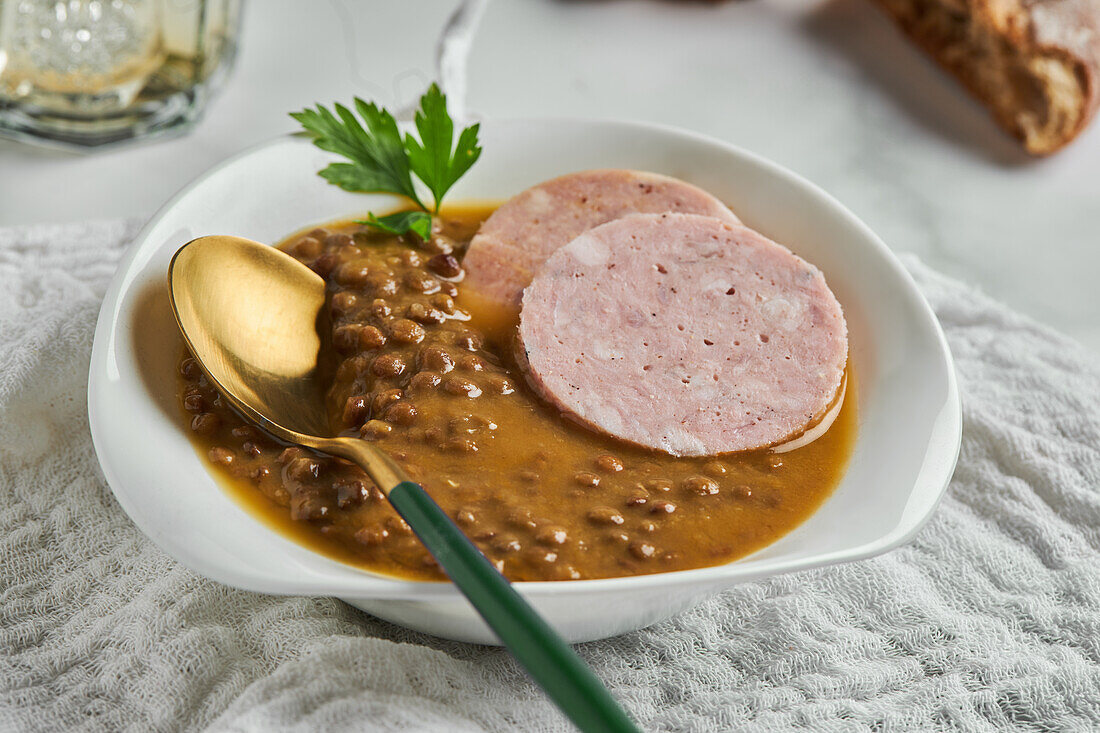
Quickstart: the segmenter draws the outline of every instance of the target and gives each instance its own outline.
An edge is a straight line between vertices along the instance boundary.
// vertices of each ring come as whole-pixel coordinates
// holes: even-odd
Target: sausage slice
[[[701,214],[739,223],[737,217],[720,201],[708,192],[678,179],[652,173],[617,169],[580,172],[559,177],[530,188],[509,200],[489,217],[472,240],[465,257],[466,285],[484,299],[514,308],[518,307],[522,291],[549,256],[584,231],[630,214],[676,212]]]
[[[520,355],[526,360],[530,383],[541,396],[578,422],[626,441],[680,456],[710,455],[775,446],[796,437],[827,414],[839,394],[847,358],[847,330],[842,310],[819,270],[780,245],[743,226],[713,217],[683,214],[644,214],[625,217],[589,230],[553,254],[523,293],[519,332]]]

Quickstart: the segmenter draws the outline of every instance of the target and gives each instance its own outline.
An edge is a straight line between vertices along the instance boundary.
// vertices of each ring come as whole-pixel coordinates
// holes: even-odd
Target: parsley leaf
[[[419,140],[410,133],[402,138],[393,116],[383,108],[356,98],[354,106],[365,127],[360,122],[352,111],[340,104],[333,104],[335,114],[321,105],[291,114],[318,147],[346,158],[348,162],[332,163],[318,173],[326,180],[348,191],[397,194],[409,198],[421,210],[400,212],[381,217],[369,213],[368,218],[360,223],[397,235],[411,231],[426,239],[431,232],[431,215],[438,213],[443,197],[477,160],[481,152],[478,142],[479,124],[462,129],[454,146],[454,123],[447,111],[446,96],[433,83],[421,99],[414,119]],[[433,206],[430,211],[419,198],[413,179],[414,174],[433,194]]]
[[[434,197],[436,213],[444,195],[454,184],[477,160],[481,152],[477,139],[479,124],[463,129],[453,153],[452,144],[454,129],[453,122],[447,111],[445,97],[436,85],[432,84],[420,102],[420,107],[415,116],[415,124],[422,140],[418,141],[410,134],[406,134],[405,142],[411,169],[428,187]]]
[[[356,223],[367,225],[392,234],[401,235],[409,231],[416,233],[422,240],[426,240],[430,237],[432,222],[431,215],[422,211],[403,211],[380,217],[375,217],[374,213],[369,213],[367,220],[356,220]]]
[[[349,159],[352,163],[333,163],[318,173],[328,181],[346,190],[356,192],[384,192],[407,196],[423,209],[410,175],[409,161],[393,116],[385,110],[356,98],[355,107],[366,123],[367,129],[363,128],[350,110],[338,103],[334,105],[336,115],[319,104],[315,110],[307,109],[290,115],[311,135],[316,146]]]

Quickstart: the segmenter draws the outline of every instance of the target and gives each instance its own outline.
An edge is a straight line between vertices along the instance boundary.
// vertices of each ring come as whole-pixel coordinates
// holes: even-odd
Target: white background
[[[556,0],[494,0],[483,17],[470,60],[469,108],[481,116],[598,116],[655,121],[692,129],[729,141],[773,159],[824,187],[858,214],[896,251],[913,251],[932,266],[971,283],[1100,350],[1100,126],[1049,160],[1029,160],[951,80],[903,39],[867,0],[732,0],[717,3]],[[254,0],[246,6],[238,67],[198,128],[187,137],[89,155],[63,154],[0,141],[0,226],[149,215],[178,188],[226,156],[294,128],[286,113],[306,105],[363,96],[391,105],[406,105],[434,76],[435,41],[456,1],[390,2]]]

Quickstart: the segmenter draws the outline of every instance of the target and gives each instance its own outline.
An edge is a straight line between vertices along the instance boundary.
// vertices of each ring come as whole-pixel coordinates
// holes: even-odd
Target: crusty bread
[[[1027,151],[1038,156],[1052,153],[1074,139],[1090,122],[1100,102],[1100,0],[874,0],[894,18],[904,31],[948,70],[958,77],[978,99],[990,107],[999,124],[1022,141]]]

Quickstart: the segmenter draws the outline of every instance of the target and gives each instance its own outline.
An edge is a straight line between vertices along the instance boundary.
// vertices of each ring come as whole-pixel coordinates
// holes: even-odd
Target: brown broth
[[[335,430],[368,438],[397,458],[510,580],[551,580],[627,576],[724,564],[769,545],[805,521],[833,491],[843,475],[856,435],[855,385],[850,369],[843,407],[828,433],[809,445],[781,455],[762,451],[708,458],[676,458],[596,434],[565,419],[531,392],[511,357],[516,314],[485,306],[456,279],[441,278],[425,264],[435,254],[400,239],[369,233],[355,223],[339,222],[310,238],[308,231],[291,236],[279,245],[327,276],[334,331],[325,348],[335,356],[328,405]],[[422,580],[441,580],[442,573],[405,524],[356,466],[281,444],[247,424],[224,404],[185,354],[181,364],[180,398],[197,448],[230,493],[270,526],[321,554],[378,573]],[[458,255],[492,206],[451,207],[444,211],[443,248],[453,241]]]

